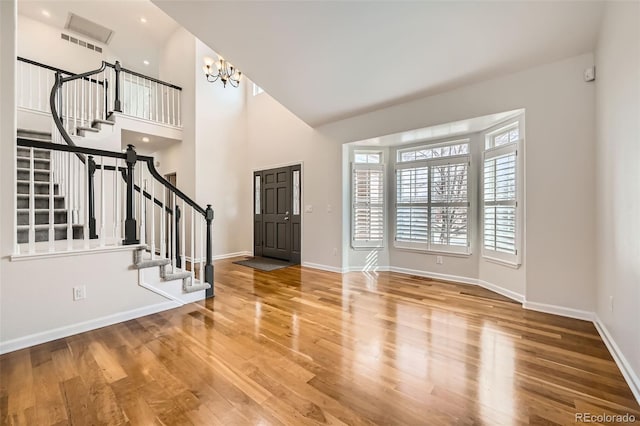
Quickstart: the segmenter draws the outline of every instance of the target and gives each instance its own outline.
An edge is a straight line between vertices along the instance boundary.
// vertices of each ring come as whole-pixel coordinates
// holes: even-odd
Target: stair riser
[[[50,141],[51,139],[51,134],[49,133],[32,131],[25,129],[18,129],[17,133],[17,137],[19,138],[26,139],[31,139],[46,140]]]
[[[30,152],[30,148],[18,147],[17,150],[17,157],[25,158],[27,159],[31,158]],[[45,159],[50,159],[50,151],[40,150],[34,150],[34,158]]]
[[[35,235],[35,242],[49,241],[49,229],[42,229],[40,230],[36,230]],[[54,229],[54,236],[55,240],[66,240],[67,234],[66,227],[62,227]],[[18,231],[18,243],[22,244],[28,242],[28,237],[29,233],[28,229],[22,229]],[[83,239],[83,229],[80,227],[73,227],[73,239]]]
[[[49,182],[50,173],[47,169],[47,171],[34,170],[34,181],[39,182]],[[17,170],[17,180],[30,180],[30,171],[24,170]]]
[[[49,198],[34,198],[35,202],[35,209],[49,209]],[[17,203],[17,209],[29,209],[29,198],[25,197],[21,197],[23,198],[18,198]],[[61,209],[65,208],[65,199],[59,196],[55,196],[54,199],[54,209]]]
[[[49,183],[34,183],[34,193],[40,195],[49,195]],[[17,193],[21,195],[28,195],[30,192],[30,183],[17,183]],[[54,183],[54,195],[58,195],[58,185]]]
[[[49,212],[35,212],[35,225],[49,224]],[[54,224],[63,224],[67,223],[67,212],[54,212]],[[29,212],[18,212],[17,219],[19,225],[29,225]]]
[[[44,170],[48,171],[50,167],[50,163],[47,161],[34,161],[34,168],[37,170]],[[31,160],[27,159],[18,158],[17,161],[17,167],[20,168],[30,168],[30,161]]]

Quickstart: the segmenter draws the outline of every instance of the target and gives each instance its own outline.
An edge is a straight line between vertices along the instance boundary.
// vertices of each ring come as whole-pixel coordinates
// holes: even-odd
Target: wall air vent
[[[74,14],[70,12],[65,28],[77,33],[84,35],[94,40],[107,45],[113,35],[113,31],[87,19]]]
[[[82,47],[85,47],[96,52],[101,53],[102,53],[102,48],[98,46],[88,42],[86,42],[77,38],[64,33],[61,33],[61,37],[62,39],[71,43],[76,44]]]

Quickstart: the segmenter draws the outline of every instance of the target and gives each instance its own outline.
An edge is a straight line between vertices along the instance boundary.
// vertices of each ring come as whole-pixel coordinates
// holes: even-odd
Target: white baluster
[[[165,123],[165,115],[164,96],[164,86],[162,85],[161,84],[160,89],[161,96],[160,99],[161,105],[162,119],[162,123]]]
[[[106,233],[105,224],[105,218],[106,212],[105,199],[104,164],[104,158],[100,156],[100,183],[101,187],[100,198],[100,205],[101,209],[100,220],[100,232],[99,236],[100,240],[100,245],[102,248],[105,244],[105,231]]]
[[[37,93],[38,101],[38,111],[42,111],[43,92],[41,86],[41,69],[39,66],[37,69],[37,77],[38,83],[37,81],[38,89],[38,95]]]
[[[191,281],[193,285],[195,278],[195,264],[196,260],[195,251],[195,223],[194,225],[195,218],[195,210],[191,206],[191,217],[190,244],[191,266]]]
[[[94,120],[100,118],[100,103],[99,90],[100,86],[99,82],[100,80],[99,78],[99,74],[96,74],[95,79],[96,81],[94,85],[95,87],[95,111],[94,115],[91,120]],[[103,73],[104,75],[104,70]]]
[[[186,227],[186,214],[185,203],[182,199],[181,220],[181,251],[182,269],[186,272],[186,233],[185,235]]]
[[[155,120],[156,122],[159,121],[158,112],[158,100],[159,102],[158,95],[158,84],[156,81],[155,86]]]
[[[198,215],[199,219],[200,248],[199,253],[199,280],[204,283],[204,246],[204,230],[203,224],[204,220],[202,216]]]
[[[71,134],[76,134],[75,129],[77,129],[78,125],[78,80],[73,80],[74,87],[73,114],[73,125],[72,132],[69,133]]]
[[[156,247],[155,240],[156,240],[155,235],[155,194],[155,188],[154,179],[151,179],[150,184],[151,182],[151,203],[150,201],[151,208],[151,212],[150,216],[151,222],[151,230],[150,234],[151,246],[151,259],[155,259],[156,251],[155,252]]]
[[[85,126],[85,87],[86,85],[84,80],[80,78],[81,90],[81,95],[80,122],[80,126]]]
[[[87,99],[88,103],[87,108],[87,121],[86,126],[89,127],[91,126],[91,119],[93,111],[93,97],[92,82],[92,77],[90,76],[89,75],[88,80],[85,84],[87,87]]]
[[[166,238],[165,234],[166,222],[166,211],[167,207],[166,200],[166,188],[163,186],[161,186],[162,196],[162,204],[160,218],[160,256],[162,259],[166,258],[166,243],[165,238]]]
[[[171,124],[174,125],[176,124],[176,117],[175,94],[175,89],[171,88],[172,98],[171,120]]]
[[[35,153],[33,148],[30,148],[30,156],[29,179],[29,231],[28,235],[29,253],[33,253],[35,250],[35,195],[34,172],[34,157]]]
[[[72,219],[73,215],[72,204],[72,196],[71,198],[72,190],[72,171],[71,162],[73,153],[69,152],[66,156],[65,163],[65,172],[67,176],[67,196],[65,200],[67,215],[67,250],[71,251],[73,242],[73,223]]]
[[[140,90],[140,83],[139,76],[136,76],[135,95],[135,116],[138,117],[142,117],[142,113],[141,115],[139,109],[140,98],[139,100]]]
[[[82,210],[83,214],[84,232],[84,249],[90,249],[89,228],[89,220],[88,207],[90,203],[89,196],[89,191],[87,190],[87,186],[84,186],[82,193],[83,195],[84,205]],[[84,177],[83,179],[85,183],[88,183],[90,174],[89,169],[89,163],[88,157],[84,164]]]
[[[175,271],[176,267],[176,248],[175,244],[176,238],[176,217],[177,211],[176,206],[177,206],[175,197],[175,193],[172,192],[170,195],[172,215],[170,248],[171,258],[172,271]]]
[[[29,95],[29,108],[33,109],[33,87],[32,74],[33,66],[29,65],[28,68],[28,75]]]
[[[144,192],[146,189],[146,179],[144,179],[144,168],[142,163],[140,163],[139,183],[140,193],[139,191],[140,206],[139,210],[140,214],[140,244],[145,245],[146,243],[146,197],[144,196]]]
[[[49,252],[53,252],[55,248],[54,249],[55,239],[55,231],[54,227],[55,223],[55,217],[54,213],[55,209],[54,200],[54,190],[53,173],[52,166],[50,160],[49,167]],[[56,151],[50,151],[50,159]]]
[[[116,157],[114,160],[115,170],[113,174],[113,187],[114,201],[113,205],[114,209],[113,214],[113,238],[116,245],[118,244],[118,240],[120,236],[119,230],[120,216],[120,205],[121,203],[119,191],[119,181],[118,160]]]
[[[181,91],[177,91],[178,99],[177,105],[178,105],[177,113],[178,125],[180,127],[182,126],[181,119]]]

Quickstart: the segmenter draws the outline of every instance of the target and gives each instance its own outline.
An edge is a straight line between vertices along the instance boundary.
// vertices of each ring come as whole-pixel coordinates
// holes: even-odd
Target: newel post
[[[205,281],[211,285],[211,288],[206,290],[206,298],[214,297],[214,268],[212,262],[212,222],[214,218],[214,214],[213,210],[210,204],[208,204],[205,212],[206,214],[206,253],[205,276]]]
[[[94,160],[94,157],[90,155],[87,160],[88,162],[88,180],[87,184],[88,196],[88,209],[89,231],[89,239],[97,239],[96,228],[95,205],[95,190],[94,177],[96,170],[96,164]]]
[[[126,153],[127,174],[126,179],[126,208],[125,231],[125,240],[123,241],[123,245],[128,245],[139,244],[139,241],[137,237],[137,227],[134,212],[134,169],[137,159],[137,155],[133,145],[129,144]]]
[[[122,106],[120,96],[120,81],[121,65],[119,61],[115,61],[115,89],[114,112],[122,112]]]

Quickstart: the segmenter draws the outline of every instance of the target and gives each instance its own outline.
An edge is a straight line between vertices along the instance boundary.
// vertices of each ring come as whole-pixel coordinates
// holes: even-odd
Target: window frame
[[[483,140],[482,159],[480,167],[480,204],[479,208],[480,224],[480,241],[482,257],[486,260],[518,269],[522,263],[523,219],[523,163],[523,151],[524,143],[523,130],[524,116],[519,116],[488,129],[483,134]],[[515,197],[513,201],[515,209],[515,220],[514,243],[515,254],[502,252],[486,248],[485,240],[485,163],[487,159],[496,158],[515,153]],[[518,139],[514,141],[496,147],[493,143],[487,149],[487,140],[493,140],[498,135],[518,127]]]
[[[383,249],[385,246],[386,235],[387,199],[387,179],[384,160],[384,152],[377,150],[353,150],[351,158],[350,200],[351,208],[350,216],[351,228],[351,233],[350,237],[351,243],[351,247],[356,250],[361,249]],[[355,172],[357,169],[364,170],[378,170],[381,172],[382,192],[382,202],[380,206],[382,211],[382,231],[380,239],[363,241],[355,239],[355,235],[356,219],[355,221],[356,205],[354,188],[355,182]],[[379,163],[359,162],[355,162],[356,154],[379,154]]]
[[[446,140],[400,148],[396,150],[395,155],[393,186],[394,190],[393,199],[394,204],[393,215],[393,246],[397,249],[466,257],[472,255],[473,239],[472,229],[474,222],[474,216],[472,202],[474,180],[472,170],[472,147],[470,138],[465,137]],[[467,199],[466,203],[467,213],[467,246],[432,244],[431,213],[433,206],[431,199],[431,183],[433,167],[463,163],[467,163]],[[401,241],[397,240],[398,198],[398,170],[418,167],[427,167],[428,173],[427,183],[428,189],[428,203],[419,203],[427,206],[427,242],[407,241]],[[413,151],[463,144],[467,144],[467,153],[444,157],[406,161],[399,161],[402,153]]]

